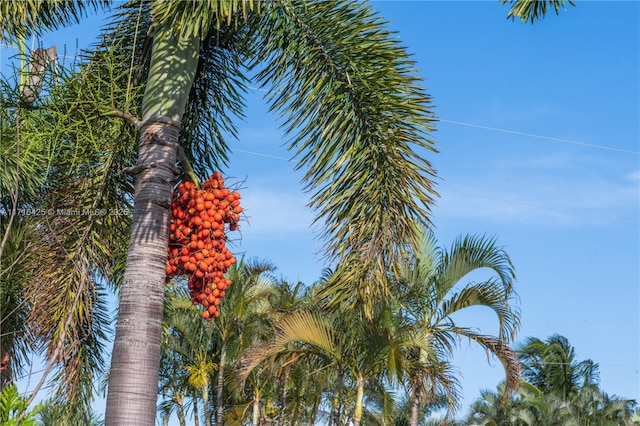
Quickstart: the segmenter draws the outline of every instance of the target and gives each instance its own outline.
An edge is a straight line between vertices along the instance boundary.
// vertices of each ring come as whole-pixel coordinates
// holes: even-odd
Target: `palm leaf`
[[[0,0],[0,14],[3,18],[0,27],[0,40],[14,41],[19,38],[25,39],[33,35],[40,35],[43,31],[55,30],[81,21],[88,11],[95,11],[108,8],[112,0],[26,0],[22,1]]]
[[[152,2],[151,13],[154,18],[154,23],[160,25],[165,22],[170,22],[173,29],[180,37],[204,37],[213,28],[219,29],[223,26],[230,27],[233,23],[238,24],[240,17],[247,21],[249,13],[259,8],[261,2],[250,0],[201,0],[189,2],[176,2],[158,1]]]
[[[518,18],[525,23],[529,21],[533,24],[535,20],[543,18],[547,13],[549,8],[553,8],[557,16],[559,14],[560,10],[565,8],[565,2],[572,6],[576,4],[571,0],[544,0],[500,0],[501,5],[509,4],[512,5],[506,17],[515,20],[513,19]]]
[[[506,383],[506,392],[503,401],[506,401],[511,392],[517,389],[520,382],[520,378],[522,370],[516,352],[499,339],[495,337],[480,334],[467,328],[459,327],[453,325],[449,327],[451,331],[460,336],[466,337],[479,345],[487,351],[487,358],[491,354],[495,356],[502,363],[506,376],[505,385]]]
[[[250,372],[265,360],[287,351],[296,352],[296,348],[290,346],[297,343],[304,344],[313,348],[320,354],[326,354],[338,360],[342,358],[337,348],[334,336],[335,328],[321,314],[312,311],[302,310],[292,313],[282,318],[275,326],[276,330],[274,338],[269,342],[254,347],[245,357],[240,373],[241,377],[246,378]]]
[[[437,294],[438,302],[465,276],[476,269],[487,268],[497,275],[499,279],[495,282],[502,286],[507,294],[512,292],[515,275],[514,267],[508,255],[504,249],[497,246],[495,238],[487,238],[483,236],[471,235],[456,238],[449,251],[442,251],[441,257],[434,281],[438,283]]]
[[[505,291],[503,287],[495,281],[491,280],[486,282],[469,284],[458,293],[451,294],[450,297],[442,302],[438,311],[437,316],[434,320],[435,325],[453,315],[454,313],[473,306],[489,308],[495,313],[499,321],[499,338],[504,341],[509,342],[514,338],[519,328],[519,317],[518,313],[514,311],[509,302],[511,295]]]
[[[359,2],[337,1],[299,3],[271,2],[262,14],[261,31],[256,37],[256,52],[265,52],[256,59],[256,63],[265,63],[257,78],[267,90],[271,108],[288,117],[284,122],[285,131],[293,136],[289,147],[299,156],[298,168],[307,168],[304,180],[312,196],[310,205],[319,212],[315,223],[322,228],[326,240],[324,248],[329,260],[348,259],[343,264],[344,272],[335,276],[337,289],[346,292],[355,287],[369,315],[372,311],[372,296],[390,296],[388,284],[383,278],[388,267],[394,270],[415,233],[414,222],[428,224],[428,210],[436,195],[432,181],[435,172],[421,154],[435,149],[427,137],[435,121],[430,111],[429,98],[418,84],[413,62],[367,5]]]

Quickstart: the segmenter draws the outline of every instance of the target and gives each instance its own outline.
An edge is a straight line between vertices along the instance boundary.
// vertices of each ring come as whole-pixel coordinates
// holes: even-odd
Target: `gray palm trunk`
[[[142,170],[137,177],[134,202],[134,215],[127,264],[121,293],[117,326],[111,366],[107,401],[106,426],[153,426],[155,422],[157,392],[149,392],[150,389],[157,389],[160,360],[160,340],[162,325],[164,286],[170,213],[169,209],[172,195],[172,187],[170,183],[175,177],[172,170],[176,157],[176,148],[169,143],[177,143],[178,131],[171,125],[154,123],[143,126],[139,146],[139,165],[156,163],[156,167]]]
[[[211,426],[211,416],[209,412],[209,397],[208,399],[209,386],[208,381],[202,388],[203,409],[203,413],[205,424],[207,426]]]
[[[410,422],[410,426],[416,426],[418,425],[419,417],[419,412],[421,407],[420,400],[420,396],[418,390],[414,390],[412,397],[411,413]]]
[[[166,26],[155,33],[148,80],[143,101],[141,135],[138,150],[138,163],[132,170],[135,180],[134,208],[130,243],[120,300],[117,326],[111,363],[105,418],[105,426],[155,426],[157,394],[158,383],[161,349],[161,336],[165,282],[165,270],[169,232],[170,208],[175,177],[176,152],[180,122],[196,72],[199,47],[199,39],[177,39]]]
[[[223,401],[223,396],[224,376],[226,356],[226,339],[222,339],[221,348],[219,363],[218,368],[218,376],[216,394],[216,426],[223,426],[223,416],[224,412]]]

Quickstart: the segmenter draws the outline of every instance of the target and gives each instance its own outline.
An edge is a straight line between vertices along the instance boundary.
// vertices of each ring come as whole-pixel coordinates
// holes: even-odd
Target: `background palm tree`
[[[414,405],[412,425],[416,424],[418,410],[423,408],[426,402],[442,393],[449,396],[450,414],[457,406],[457,379],[447,362],[460,337],[465,337],[478,344],[501,361],[506,373],[507,392],[515,391],[519,382],[520,367],[515,352],[508,346],[515,336],[519,326],[519,313],[514,305],[515,293],[513,287],[515,272],[508,254],[491,238],[469,235],[456,239],[449,250],[438,247],[432,234],[424,229],[419,247],[396,280],[400,294],[399,301],[402,305],[401,317],[412,326],[414,346],[414,365],[409,371],[409,387]],[[472,307],[486,307],[497,316],[499,325],[496,335],[482,334],[469,327],[459,326],[452,318],[453,314]],[[471,272],[485,269],[491,274],[485,281],[463,284],[459,283]]]
[[[471,415],[465,420],[468,425],[555,425],[559,424],[574,425],[624,425],[630,422],[635,401],[608,395],[598,387],[598,364],[591,360],[577,361],[573,347],[565,337],[558,335],[552,335],[545,341],[535,338],[528,338],[519,346],[518,355],[521,361],[526,381],[521,382],[518,394],[506,402],[498,396],[505,393],[502,384],[497,391],[483,390],[479,399],[471,405]]]
[[[361,322],[357,316],[346,317],[345,313],[340,313],[305,309],[294,312],[282,318],[275,326],[275,335],[273,340],[255,346],[246,352],[242,376],[246,376],[263,361],[276,358],[281,354],[292,353],[303,354],[308,357],[325,359],[326,367],[339,372],[344,370],[344,376],[338,374],[337,386],[341,387],[352,382],[355,400],[351,417],[355,426],[360,424],[363,414],[363,407],[365,396],[365,388],[380,372],[382,365],[388,365],[394,345],[393,339],[387,338],[371,324]],[[339,393],[342,402],[348,399]]]
[[[570,343],[566,337],[555,334],[543,341],[534,337],[527,338],[518,348],[518,356],[523,367],[524,379],[546,394],[554,394],[564,400],[568,400],[578,394],[582,388],[598,383],[598,365],[589,359],[580,361],[576,359],[575,349]]]
[[[224,420],[224,397],[225,369],[229,360],[238,358],[253,341],[259,340],[267,328],[267,320],[278,292],[270,275],[276,269],[274,265],[268,262],[255,259],[246,261],[242,259],[231,267],[227,275],[233,284],[226,292],[225,297],[220,307],[221,314],[219,320],[214,323],[218,333],[219,344],[218,373],[216,389],[216,425],[222,425]]]

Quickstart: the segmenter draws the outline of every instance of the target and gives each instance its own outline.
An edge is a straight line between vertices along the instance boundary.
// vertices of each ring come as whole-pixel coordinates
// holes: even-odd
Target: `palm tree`
[[[575,350],[566,337],[555,334],[551,336],[545,341],[532,337],[525,340],[518,348],[518,356],[523,367],[524,379],[546,394],[554,394],[564,400],[569,400],[580,392],[583,387],[598,384],[598,365],[589,359],[581,361],[576,360]]]
[[[163,336],[164,356],[168,358],[175,356],[179,358],[180,372],[183,376],[173,377],[180,380],[184,388],[180,389],[182,394],[198,395],[202,402],[204,425],[211,426],[210,401],[209,402],[210,387],[214,373],[218,366],[215,362],[214,349],[216,345],[216,331],[213,323],[201,321],[198,316],[189,296],[184,290],[175,290],[169,293],[167,312],[165,316],[166,325],[165,332]],[[179,404],[183,401],[174,401]]]
[[[496,426],[500,425],[507,426],[520,426],[524,423],[518,418],[525,407],[524,401],[529,400],[536,400],[544,397],[541,391],[534,386],[525,381],[521,381],[519,386],[517,395],[513,395],[508,401],[504,402],[505,387],[503,382],[495,390],[481,389],[479,398],[471,404],[469,414],[465,420],[464,424],[469,425]]]
[[[259,14],[253,11],[257,4],[233,1],[172,2],[131,2],[124,4],[112,40],[128,47],[147,42],[149,53],[135,50],[136,65],[147,72],[140,119],[134,121],[140,129],[137,166],[132,169],[136,184],[128,257],[121,294],[107,401],[106,425],[143,424],[143,417],[150,425],[155,415],[155,393],[147,392],[157,384],[160,355],[161,318],[170,202],[178,145],[197,155],[196,130],[200,124],[217,129],[233,126],[221,110],[212,111],[201,104],[204,95],[213,93],[223,108],[240,109],[236,88],[219,86],[212,78],[226,72],[243,87],[239,67],[245,45],[253,49],[251,66],[259,64],[263,67],[257,78],[267,87],[272,108],[288,115],[287,132],[295,135],[291,146],[301,157],[299,167],[308,167],[307,186],[313,193],[311,203],[318,211],[318,221],[325,221],[327,240],[325,250],[331,259],[350,254],[353,274],[372,278],[358,281],[380,295],[389,291],[374,281],[387,271],[381,259],[395,261],[412,231],[407,224],[416,221],[427,223],[428,208],[435,193],[432,186],[433,171],[426,160],[416,155],[415,148],[434,149],[425,134],[433,129],[428,98],[416,82],[411,60],[366,4],[341,1],[297,3],[283,1],[262,3]],[[29,8],[16,6],[9,15],[16,18],[2,24],[4,32],[20,33],[71,21],[86,5],[97,7],[98,3],[51,3],[23,22]],[[3,11],[10,9],[12,2],[2,2]],[[370,307],[375,303],[368,297],[362,301]],[[219,124],[204,121],[211,117],[220,120]],[[216,157],[225,158],[222,146]],[[136,25],[138,32],[129,31]]]
[[[275,335],[273,339],[253,347],[247,351],[241,376],[245,377],[262,362],[269,359],[276,359],[283,354],[295,353],[308,357],[325,360],[325,368],[331,368],[338,372],[337,386],[342,386],[349,380],[354,384],[355,398],[352,419],[354,425],[359,425],[362,420],[366,385],[374,380],[385,367],[393,363],[395,353],[394,348],[398,346],[394,340],[395,336],[386,335],[385,331],[356,315],[347,316],[344,312],[336,312],[307,309],[301,309],[285,316],[275,324]],[[337,397],[343,401],[347,398],[338,392]]]
[[[570,402],[569,409],[574,417],[580,425],[587,426],[605,425],[609,426],[621,426],[628,425],[631,420],[633,412],[633,408],[636,404],[635,400],[630,400],[614,396],[610,396],[595,385],[588,385],[583,387],[580,391]]]
[[[590,360],[578,361],[573,347],[565,337],[556,334],[551,336],[545,341],[535,338],[528,338],[519,346],[518,353],[526,381],[521,382],[517,397],[506,401],[500,399],[498,394],[504,394],[503,386],[499,387],[497,392],[483,390],[480,398],[472,405],[467,424],[474,425],[511,424],[516,426],[523,425],[554,425],[558,424],[575,425],[625,425],[630,421],[635,401],[608,395],[598,388],[598,364]]]
[[[501,392],[488,389],[481,389],[479,398],[470,405],[470,413],[465,422],[468,425],[491,426],[496,426],[500,425],[504,426],[513,425],[513,417],[509,403],[506,404],[502,403],[502,396]]]
[[[224,418],[224,394],[225,370],[228,360],[236,357],[250,344],[248,338],[254,339],[264,332],[264,318],[270,313],[272,305],[269,299],[277,296],[278,292],[268,275],[276,269],[274,265],[266,261],[252,260],[247,261],[243,259],[229,269],[228,276],[234,284],[226,291],[225,299],[220,306],[221,317],[214,324],[217,330],[219,342],[218,375],[216,389],[216,425],[222,425]],[[232,349],[231,354],[228,349]]]
[[[135,71],[123,87],[144,87],[139,119],[125,109],[130,106],[125,101],[103,114],[125,118],[140,130],[136,167],[129,169],[136,181],[129,248],[120,301],[107,401],[106,425],[153,425],[156,395],[148,390],[158,385],[165,266],[172,183],[176,177],[175,164],[183,148],[191,155],[203,154],[201,161],[214,158],[224,161],[227,152],[219,129],[234,129],[226,113],[242,110],[238,88],[242,89],[241,59],[248,55],[250,66],[262,65],[258,80],[265,85],[272,108],[286,115],[286,131],[294,136],[290,147],[300,156],[299,167],[307,167],[306,186],[312,193],[311,206],[318,211],[317,223],[323,223],[326,234],[325,251],[329,260],[346,259],[337,284],[338,289],[357,283],[357,297],[371,318],[377,298],[391,295],[384,275],[397,265],[413,235],[412,222],[428,223],[429,207],[435,195],[432,181],[434,173],[428,161],[416,155],[415,148],[434,149],[426,134],[433,129],[429,100],[417,83],[411,60],[365,3],[344,1],[275,2],[225,1],[172,2],[131,0],[121,7],[104,49],[118,48],[131,54]],[[2,38],[29,35],[79,21],[84,12],[110,4],[109,0],[23,2],[1,1]],[[215,101],[213,109],[203,102],[207,94]],[[199,139],[203,128],[211,132]]]
[[[415,346],[413,348],[414,366],[408,370],[411,395],[413,406],[411,425],[417,425],[417,412],[440,392],[449,396],[449,407],[452,411],[457,405],[457,381],[447,362],[460,337],[467,338],[498,358],[503,365],[506,376],[506,391],[510,392],[518,387],[520,368],[516,354],[508,345],[514,338],[519,326],[519,315],[513,304],[515,293],[513,287],[515,272],[508,254],[493,239],[480,236],[468,235],[456,239],[449,250],[437,247],[435,237],[428,231],[423,229],[421,244],[396,280],[400,294],[398,302],[404,304],[401,315],[413,328]],[[482,334],[469,327],[459,326],[451,317],[456,313],[472,307],[487,308],[497,316],[499,325],[496,335]],[[492,275],[484,281],[464,284],[460,282],[469,274],[479,270],[486,270]]]
[[[90,414],[95,379],[104,371],[104,349],[109,321],[103,295],[118,282],[118,271],[129,221],[127,214],[109,215],[110,211],[126,212],[130,203],[126,196],[130,185],[120,177],[120,171],[132,157],[132,134],[120,120],[103,121],[96,127],[96,113],[101,104],[89,102],[98,99],[108,99],[107,91],[116,99],[124,99],[125,91],[108,89],[99,75],[88,78],[93,71],[109,69],[116,82],[121,76],[107,56],[101,64],[69,70],[59,67],[56,75],[45,75],[38,99],[27,108],[22,102],[19,85],[10,81],[2,81],[2,151],[5,167],[2,171],[2,244],[0,257],[2,264],[2,322],[4,354],[10,354],[9,371],[14,374],[27,350],[45,357],[46,370],[27,401],[31,403],[50,375],[58,385],[55,390],[56,402],[67,402],[68,406]],[[79,109],[86,101],[96,108]],[[10,131],[3,125],[8,122],[15,124]]]

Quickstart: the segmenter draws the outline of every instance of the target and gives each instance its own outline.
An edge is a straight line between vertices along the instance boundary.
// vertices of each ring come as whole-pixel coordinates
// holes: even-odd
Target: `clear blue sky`
[[[440,154],[425,153],[439,174],[439,197],[432,216],[437,238],[447,247],[458,234],[471,233],[495,235],[515,261],[522,322],[519,340],[532,335],[544,339],[556,332],[569,338],[581,360],[589,358],[600,364],[601,387],[609,393],[640,400],[640,86],[640,3],[636,1],[616,2],[581,1],[558,16],[552,14],[533,25],[505,20],[507,10],[495,1],[468,2],[396,1],[372,2],[414,57],[441,120],[434,135]],[[305,206],[308,200],[300,185],[301,174],[294,171],[282,132],[262,100],[262,92],[249,93],[247,119],[240,125],[240,141],[230,143],[234,150],[226,175],[244,180],[243,202],[250,221],[244,225],[238,249],[249,255],[274,261],[283,277],[310,283],[317,279],[323,266],[316,255],[320,245],[308,225],[314,215]],[[465,407],[477,397],[480,388],[494,388],[504,375],[498,362],[487,363],[485,353],[464,343],[452,362],[461,370]],[[496,329],[492,316],[476,310],[458,320],[491,333]],[[42,40],[44,46],[66,42],[72,51],[78,28]],[[97,26],[94,19],[79,27],[87,33],[80,45],[90,42]]]

